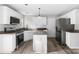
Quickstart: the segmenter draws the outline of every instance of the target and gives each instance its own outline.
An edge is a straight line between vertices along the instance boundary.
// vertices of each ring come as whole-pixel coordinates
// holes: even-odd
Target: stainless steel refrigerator
[[[65,41],[66,36],[66,32],[69,31],[74,31],[74,24],[71,24],[71,19],[69,18],[59,18],[61,19],[57,19],[56,22],[56,39],[59,43],[60,44],[65,44],[65,43],[66,39]]]

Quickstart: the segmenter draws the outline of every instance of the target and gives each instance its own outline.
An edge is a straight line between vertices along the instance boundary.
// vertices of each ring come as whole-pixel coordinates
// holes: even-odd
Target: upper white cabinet
[[[8,17],[7,13],[8,15],[7,9],[8,8],[4,6],[0,6],[0,24],[5,24],[6,21],[6,23],[9,22]]]
[[[21,19],[19,20],[23,19],[23,16],[17,12],[10,8],[6,6],[0,6],[0,24],[10,24],[10,16],[11,16]],[[22,21],[21,20],[21,22],[22,22]]]

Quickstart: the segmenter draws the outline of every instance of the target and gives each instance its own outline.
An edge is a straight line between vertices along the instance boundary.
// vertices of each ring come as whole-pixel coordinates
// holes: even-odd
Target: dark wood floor
[[[49,54],[79,54],[79,49],[75,50],[72,50],[65,46],[64,48],[64,46],[60,46],[55,39],[50,38],[49,40],[48,38],[48,45],[47,43],[48,49],[47,47],[48,53]],[[31,40],[27,42],[23,42],[25,43],[21,45],[20,48],[14,51],[13,54],[35,54],[32,49],[33,48],[32,43],[33,45],[33,41]]]

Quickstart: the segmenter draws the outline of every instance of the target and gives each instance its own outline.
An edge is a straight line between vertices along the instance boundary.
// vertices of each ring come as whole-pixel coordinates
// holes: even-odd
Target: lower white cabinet
[[[33,35],[33,51],[36,53],[43,53],[41,54],[47,53],[47,35]]]
[[[33,39],[33,33],[35,32],[31,31],[24,31],[24,41],[28,41]]]
[[[79,33],[73,32],[66,32],[66,44],[69,48],[74,49],[79,49]]]
[[[0,34],[0,53],[11,53],[15,50],[16,46],[16,35],[14,34]]]

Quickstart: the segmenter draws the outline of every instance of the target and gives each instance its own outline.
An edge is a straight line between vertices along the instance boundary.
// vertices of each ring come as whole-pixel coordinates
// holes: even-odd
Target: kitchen
[[[0,19],[4,20],[0,23],[1,25],[1,30],[0,28],[1,33],[0,31],[1,36],[0,37],[1,41],[0,42],[1,42],[0,46],[1,44],[0,49],[0,53],[11,53],[16,50],[18,50],[18,49],[22,43],[23,45],[24,43],[25,42],[33,39],[33,35],[38,33],[38,35],[41,34],[42,36],[43,33],[41,32],[45,32],[45,36],[46,35],[46,31],[42,31],[44,30],[48,30],[45,28],[46,24],[45,22],[42,23],[40,24],[42,24],[44,28],[38,27],[40,28],[30,28],[26,25],[29,25],[26,23],[24,28],[24,25],[23,15],[21,15],[21,14],[17,12],[13,9],[10,7],[6,5],[2,5],[1,7],[0,5],[0,9],[1,15],[0,14],[1,18]],[[33,22],[34,26],[30,26],[33,27],[37,27],[35,25],[39,25],[37,22],[36,24],[34,23]],[[43,17],[41,18],[45,20],[44,21],[45,21],[47,20]],[[34,19],[37,18],[39,17],[37,17],[35,15]],[[41,22],[42,20],[39,18],[38,21],[40,19]],[[35,22],[35,20],[32,21]]]
[[[64,5],[50,4],[51,5],[47,4],[39,4],[35,5],[34,3],[34,5],[26,4],[4,4],[0,5],[0,53],[21,54],[64,54],[71,53],[71,51],[74,53],[79,53],[79,49],[78,51],[79,46],[78,41],[76,45],[76,41],[74,39],[78,40],[79,36],[78,38],[79,27],[78,22],[79,9],[77,7],[79,6],[78,4],[72,5],[74,4],[69,5],[63,4]],[[65,31],[63,28],[63,27],[64,26],[60,27],[60,31],[58,31],[59,25],[56,29],[56,24],[60,25],[60,24],[56,23],[56,19],[57,20],[61,19],[59,20],[63,19],[66,20],[70,19],[70,23],[68,24],[65,22],[67,21],[62,21],[59,23],[66,23],[66,29]],[[56,34],[60,35],[60,38],[59,36],[57,41],[56,39],[57,35]],[[56,14],[55,10],[56,12],[59,8],[60,11]],[[62,6],[64,8],[65,6],[65,9],[62,9],[61,11]],[[63,31],[64,32],[66,33],[64,37],[64,35]],[[59,7],[58,9],[54,7],[57,7],[55,6]],[[48,8],[48,7],[51,9],[50,11]],[[68,26],[70,27],[68,27],[68,31],[67,28],[67,27]],[[64,42],[61,40],[65,40]],[[65,24],[63,24],[61,25],[65,25]],[[71,26],[69,26],[69,25],[73,25]],[[70,37],[74,36],[73,37],[73,38]],[[71,30],[69,29],[72,28]],[[58,39],[61,38],[60,40]],[[71,40],[73,39],[74,41]],[[52,10],[51,8],[52,6]],[[65,46],[66,44],[67,46]],[[66,47],[68,46],[68,48]],[[74,31],[71,31],[72,30]],[[60,42],[61,41],[63,42]],[[73,50],[74,49],[76,50]]]

